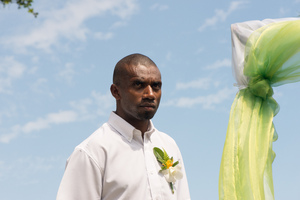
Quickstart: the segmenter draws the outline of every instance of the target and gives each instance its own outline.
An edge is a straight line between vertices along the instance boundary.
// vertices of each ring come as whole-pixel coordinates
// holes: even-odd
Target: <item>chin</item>
[[[142,114],[141,113],[140,118],[144,120],[149,120],[153,118],[155,114],[155,111],[154,113],[152,112],[147,112]]]

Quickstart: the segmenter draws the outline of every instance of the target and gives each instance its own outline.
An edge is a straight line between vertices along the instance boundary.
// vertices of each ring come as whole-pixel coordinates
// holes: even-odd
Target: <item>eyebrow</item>
[[[133,82],[139,81],[142,82],[148,82],[145,78],[137,77],[132,77],[130,81]],[[162,81],[157,79],[158,80],[150,80],[150,82],[158,83],[162,83]]]

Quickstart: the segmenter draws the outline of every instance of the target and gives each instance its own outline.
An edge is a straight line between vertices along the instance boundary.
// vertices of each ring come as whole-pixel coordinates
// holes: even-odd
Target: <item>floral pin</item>
[[[174,189],[173,184],[178,180],[182,179],[183,175],[181,171],[181,166],[179,165],[179,161],[173,162],[173,157],[170,158],[164,149],[162,150],[156,147],[154,147],[153,150],[154,154],[157,159],[157,160],[162,166],[160,171],[159,172],[163,174],[165,178],[170,185],[173,195],[174,193]]]

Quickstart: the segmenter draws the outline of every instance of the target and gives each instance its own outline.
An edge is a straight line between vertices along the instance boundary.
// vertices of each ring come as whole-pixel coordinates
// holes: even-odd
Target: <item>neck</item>
[[[149,123],[150,123],[150,119],[144,120],[139,120],[131,118],[124,116],[120,113],[117,112],[119,111],[114,112],[118,115],[134,127],[142,132],[142,137],[144,134],[148,129]]]
[[[148,125],[149,127],[150,120],[144,120],[142,121],[134,122],[126,121],[129,123],[137,129],[141,131],[142,133],[142,137],[147,130],[148,130]]]

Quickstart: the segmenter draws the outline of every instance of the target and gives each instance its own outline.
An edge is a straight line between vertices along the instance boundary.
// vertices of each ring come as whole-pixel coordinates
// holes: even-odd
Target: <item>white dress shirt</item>
[[[151,121],[149,127],[143,138],[140,131],[136,129],[116,114],[112,112],[107,123],[104,124],[77,147],[67,161],[66,169],[59,188],[57,196],[57,200],[152,200],[189,200],[190,198],[187,180],[183,161],[178,147],[173,139],[164,133],[156,130]],[[181,180],[177,180],[174,185],[174,194],[172,194],[169,184],[164,177],[159,171],[161,167],[153,153],[153,147],[157,147],[165,149],[169,156],[174,158],[174,162],[178,160],[182,167],[183,177]]]

